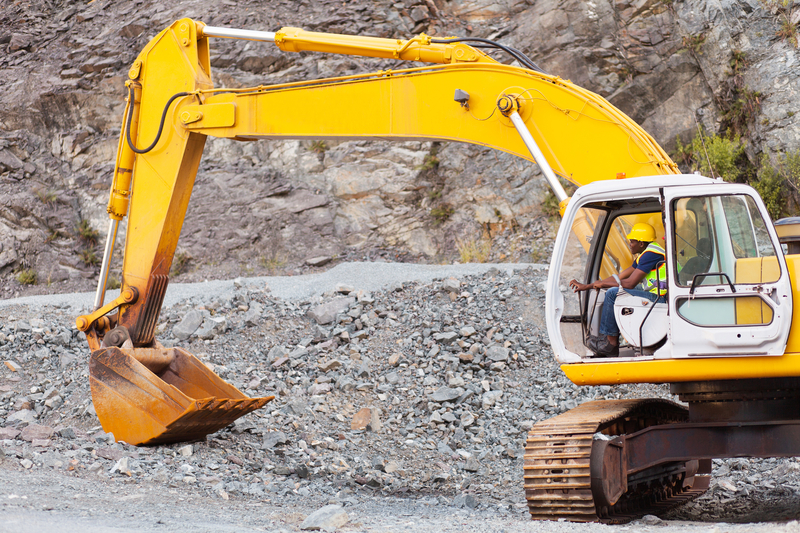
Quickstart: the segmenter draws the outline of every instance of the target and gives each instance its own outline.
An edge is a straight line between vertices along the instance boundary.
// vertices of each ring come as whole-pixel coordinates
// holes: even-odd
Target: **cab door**
[[[777,237],[761,200],[750,187],[731,184],[720,184],[695,187],[681,187],[665,191],[667,213],[666,232],[671,241],[668,251],[670,336],[669,357],[680,357],[747,355],[780,355],[784,352],[791,324],[792,310],[791,287],[787,267]]]

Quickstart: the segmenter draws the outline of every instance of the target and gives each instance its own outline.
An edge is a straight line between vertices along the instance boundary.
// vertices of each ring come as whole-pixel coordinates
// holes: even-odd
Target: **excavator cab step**
[[[117,440],[136,445],[151,445],[198,440],[230,424],[238,418],[267,404],[275,397],[250,398],[215,374],[198,359],[181,348],[129,348],[105,347],[93,352],[90,359],[90,383],[94,407],[104,430],[113,434]]]

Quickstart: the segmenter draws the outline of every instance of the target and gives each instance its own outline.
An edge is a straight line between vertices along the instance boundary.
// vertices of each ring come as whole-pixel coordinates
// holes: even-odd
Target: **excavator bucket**
[[[179,348],[130,348],[104,347],[92,353],[90,361],[90,382],[94,407],[104,430],[113,434],[117,440],[136,445],[150,445],[198,440],[228,425],[241,416],[262,407],[275,397],[250,398],[220,378],[193,355]]]

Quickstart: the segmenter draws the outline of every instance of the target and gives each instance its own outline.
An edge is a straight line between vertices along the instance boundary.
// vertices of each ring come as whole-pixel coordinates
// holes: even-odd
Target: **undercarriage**
[[[676,383],[671,386],[672,392],[689,404],[688,408],[668,400],[648,399],[588,402],[568,412],[537,424],[529,432],[525,455],[525,488],[530,514],[535,519],[623,523],[648,514],[660,514],[701,494],[710,486],[711,459],[738,457],[780,457],[800,455],[800,380],[794,378]]]

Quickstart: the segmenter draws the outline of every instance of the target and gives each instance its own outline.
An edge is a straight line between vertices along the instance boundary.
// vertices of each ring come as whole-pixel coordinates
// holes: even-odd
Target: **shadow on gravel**
[[[795,520],[800,520],[800,493],[786,494],[787,490],[775,490],[755,493],[737,495],[731,498],[724,498],[714,501],[705,501],[701,498],[682,507],[661,518],[672,520],[684,520],[705,522],[747,523],[770,522],[781,522]]]

